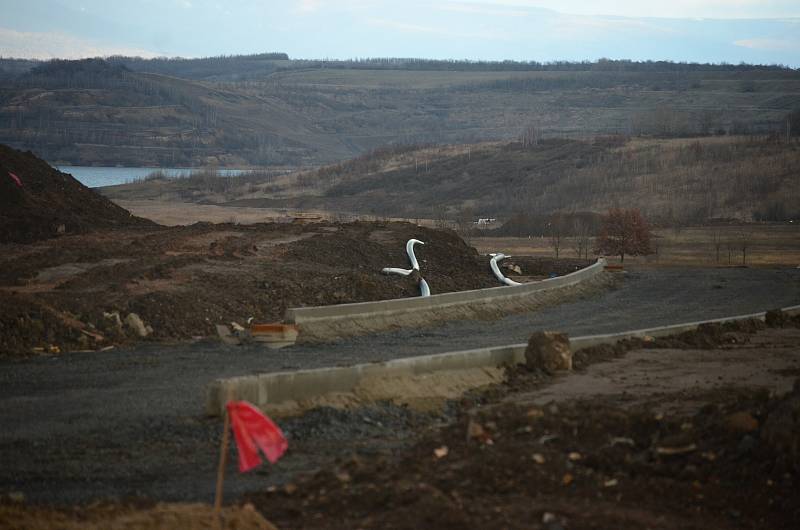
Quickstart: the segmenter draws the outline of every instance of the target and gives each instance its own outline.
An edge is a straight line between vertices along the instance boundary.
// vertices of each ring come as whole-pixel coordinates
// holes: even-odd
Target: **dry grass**
[[[741,243],[747,240],[746,266],[800,266],[800,227],[796,224],[761,224],[714,227],[693,227],[680,230],[664,229],[655,230],[653,240],[658,249],[658,254],[642,257],[627,256],[625,260],[626,265],[654,267],[685,266],[699,267],[738,266],[742,265]],[[554,257],[554,252],[547,238],[481,237],[471,237],[468,242],[482,253],[497,252],[501,251],[509,254]],[[567,243],[560,253],[564,257],[574,257],[575,253]],[[715,242],[715,233],[720,242],[718,262]],[[610,256],[609,261],[618,262],[619,258]]]

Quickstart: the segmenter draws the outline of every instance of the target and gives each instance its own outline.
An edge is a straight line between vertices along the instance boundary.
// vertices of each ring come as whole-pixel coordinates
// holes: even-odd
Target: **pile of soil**
[[[215,517],[211,506],[199,504],[173,504],[142,501],[138,503],[119,504],[115,503],[98,503],[88,507],[79,507],[67,509],[58,509],[36,508],[17,502],[7,502],[0,504],[0,528],[23,528],[27,530],[93,530],[110,529],[169,530],[175,529],[212,530],[276,530],[274,526],[262,517],[252,506],[234,507],[227,508],[221,513],[224,523],[221,527],[219,522]]]
[[[281,528],[540,528],[552,530],[568,528],[689,528],[794,528],[800,515],[800,380],[784,395],[742,384],[705,387],[687,392],[633,396],[607,395],[535,405],[530,399],[554,376],[522,366],[508,372],[507,382],[464,397],[448,414],[453,421],[447,427],[418,434],[417,441],[395,452],[366,456],[354,453],[323,470],[244,497]],[[753,340],[767,348],[790,345],[782,329],[763,331],[765,324],[756,320],[705,327],[695,335],[721,337],[712,349],[721,350],[731,347],[724,337],[736,334],[746,344]],[[581,371],[608,355],[619,356],[650,343],[629,341],[612,350],[586,348],[577,369]],[[685,335],[665,338],[664,347],[692,350],[711,348],[708,341]],[[774,311],[768,327],[785,328],[799,326],[800,321]]]
[[[796,451],[800,438],[796,420],[800,399],[800,381],[791,394],[780,398],[770,397],[768,393],[748,390],[717,391],[691,397],[709,403],[693,415],[656,413],[652,403],[626,408],[607,400],[576,401],[540,407],[508,403],[471,410],[452,425],[426,437],[396,456],[342,459],[337,467],[246,498],[281,528],[620,528],[794,528],[800,515],[800,492],[796,487],[800,472]]]
[[[64,234],[85,233],[100,228],[153,225],[151,221],[137,217],[81,184],[71,176],[59,171],[29,152],[22,152],[0,144],[0,243],[27,243]]]
[[[28,245],[11,246],[0,258],[0,352],[7,354],[43,353],[102,348],[142,339],[123,321],[133,313],[154,331],[143,340],[179,340],[216,336],[215,324],[282,321],[287,308],[335,304],[419,296],[419,288],[415,278],[381,275],[382,267],[410,267],[405,250],[406,240],[416,237],[427,244],[415,247],[422,273],[434,293],[498,286],[490,271],[488,261],[451,231],[436,230],[405,223],[355,223],[345,224],[268,224],[246,225],[201,223],[184,227],[137,226],[112,228],[66,238],[55,238]]]

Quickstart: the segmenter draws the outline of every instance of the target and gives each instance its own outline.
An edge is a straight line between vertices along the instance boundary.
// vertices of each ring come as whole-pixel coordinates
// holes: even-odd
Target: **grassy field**
[[[747,250],[744,264],[748,266],[800,267],[800,226],[793,224],[758,224],[752,225],[709,227],[693,227],[680,230],[664,229],[655,230],[653,241],[658,253],[647,256],[627,256],[624,262],[626,266],[666,267],[675,266],[709,267],[726,266],[741,266],[743,262],[741,246],[743,241],[747,241]],[[467,241],[482,253],[503,252],[514,255],[554,256],[554,251],[547,238],[471,237]],[[574,257],[575,253],[568,241],[561,250],[560,256]],[[609,262],[618,263],[619,257],[609,257]],[[716,240],[720,240],[718,261]]]

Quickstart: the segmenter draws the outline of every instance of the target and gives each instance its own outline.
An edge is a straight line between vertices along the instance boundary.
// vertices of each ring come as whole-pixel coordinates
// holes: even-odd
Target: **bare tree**
[[[601,231],[597,241],[598,251],[610,255],[620,255],[620,261],[624,262],[625,255],[646,255],[652,252],[650,241],[651,237],[649,226],[638,209],[625,210],[616,208],[612,208],[602,219]]]
[[[469,232],[473,225],[474,213],[472,208],[467,206],[459,209],[457,212],[455,220],[458,233],[464,238]]]
[[[715,250],[715,263],[719,263],[720,259],[720,251],[724,244],[721,231],[717,227],[711,231],[711,241],[713,246]]]
[[[563,244],[565,230],[563,217],[560,213],[553,216],[548,224],[549,242],[555,253],[556,260],[559,256],[560,250]]]
[[[742,257],[742,265],[746,265],[747,255],[747,251],[751,244],[751,238],[749,233],[745,227],[738,234],[735,243],[737,249],[741,251]]]
[[[447,217],[447,212],[446,208],[442,203],[434,208],[433,212],[433,216],[435,227],[441,229],[446,229],[449,223]]]
[[[538,128],[532,125],[530,125],[521,132],[520,139],[523,148],[533,147],[538,145],[541,138],[541,129]]]
[[[573,248],[575,251],[578,258],[582,257],[588,260],[588,256],[590,244],[590,229],[587,223],[585,223],[582,219],[578,218],[574,220],[573,231],[574,235],[573,240]]]

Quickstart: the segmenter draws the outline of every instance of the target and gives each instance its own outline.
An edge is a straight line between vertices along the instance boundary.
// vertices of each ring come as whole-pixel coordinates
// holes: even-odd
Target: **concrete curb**
[[[285,321],[299,326],[301,341],[328,340],[401,327],[411,327],[433,322],[470,318],[483,314],[499,315],[521,310],[527,310],[539,300],[546,300],[556,290],[578,287],[582,284],[591,285],[599,282],[607,261],[601,258],[593,265],[563,276],[517,286],[509,286],[445,293],[429,296],[326,306],[291,308],[286,311]]]
[[[525,362],[524,355],[527,343],[516,344],[398,359],[378,363],[360,364],[352,366],[281,372],[216,380],[207,387],[206,404],[206,413],[211,416],[221,415],[227,399],[246,400],[261,408],[276,405],[289,401],[298,401],[315,398],[328,394],[350,392],[369,378],[381,378],[420,375],[449,370],[460,370]],[[766,312],[635,330],[612,334],[582,336],[569,339],[572,351],[602,344],[612,344],[623,339],[666,336],[693,330],[706,323],[720,323],[751,319],[764,319]],[[781,310],[791,315],[800,314],[800,305],[785,307]]]

